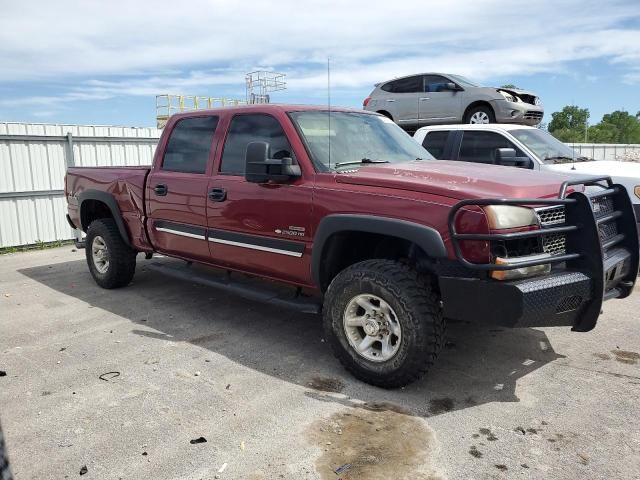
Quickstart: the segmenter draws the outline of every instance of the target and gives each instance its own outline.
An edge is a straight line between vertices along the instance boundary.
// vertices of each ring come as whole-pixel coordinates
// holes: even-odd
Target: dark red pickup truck
[[[442,345],[446,318],[513,326],[570,326],[576,331],[590,331],[595,325],[605,299],[626,297],[632,292],[638,269],[638,239],[632,207],[624,189],[605,177],[567,180],[555,174],[456,162],[432,161],[431,155],[385,117],[369,112],[308,106],[260,105],[173,115],[162,134],[152,168],[69,168],[65,184],[70,224],[86,232],[86,256],[91,273],[101,287],[112,288],[126,286],[134,275],[137,252],[150,257],[155,252],[232,272],[240,272],[291,286],[290,295],[272,289],[275,282],[242,283],[246,275],[208,275],[195,266],[174,272],[176,276],[198,280],[255,298],[323,313],[326,335],[340,361],[359,379],[384,387],[397,387],[415,380],[433,364]]]

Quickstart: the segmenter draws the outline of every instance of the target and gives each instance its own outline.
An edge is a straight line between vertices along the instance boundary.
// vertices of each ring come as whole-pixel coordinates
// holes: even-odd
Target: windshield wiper
[[[385,160],[373,160],[369,158],[365,157],[358,161],[356,161],[340,162],[335,164],[336,167],[346,166],[350,165],[371,164],[376,164],[389,163],[389,161]]]

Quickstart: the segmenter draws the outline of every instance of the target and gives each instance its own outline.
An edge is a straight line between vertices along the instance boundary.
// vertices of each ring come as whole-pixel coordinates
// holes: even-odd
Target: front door
[[[286,184],[258,184],[247,182],[244,177],[246,148],[250,142],[263,141],[270,144],[270,158],[291,157],[297,163],[297,157],[279,120],[268,114],[237,114],[232,118],[222,152],[217,173],[212,176],[208,188],[209,196],[207,212],[208,220],[208,236],[212,260],[216,264],[281,280],[306,283],[309,276],[309,255],[311,235],[310,226],[312,202],[312,184],[298,179]]]
[[[450,80],[439,75],[424,75],[425,92],[421,97],[419,104],[419,115],[420,119],[429,121],[429,123],[443,123],[449,121],[454,121],[461,117],[461,92],[453,91],[446,88],[447,83],[450,83]]]
[[[148,177],[146,194],[148,218],[147,222],[149,235],[156,250],[172,255],[205,261],[209,261],[209,249],[206,234],[207,219],[206,215],[207,199],[207,191],[214,150],[214,135],[218,122],[218,116],[199,116],[179,119],[173,126],[166,127],[172,129],[164,149],[164,157],[155,161],[154,166]]]

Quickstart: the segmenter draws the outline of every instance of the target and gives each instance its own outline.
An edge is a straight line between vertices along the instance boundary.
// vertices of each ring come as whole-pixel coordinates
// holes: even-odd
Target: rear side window
[[[213,139],[218,122],[218,117],[193,117],[179,120],[172,130],[166,147],[162,164],[162,170],[188,173],[205,174]]]
[[[394,93],[412,93],[423,92],[423,76],[414,76],[393,81],[386,84],[381,87],[383,90]]]
[[[525,157],[526,155],[511,142],[506,138],[498,133],[482,131],[464,131],[459,153],[459,160],[464,161],[482,163],[496,163],[496,150],[499,148],[512,148],[516,150],[516,157]]]
[[[222,173],[232,175],[243,175],[245,171],[245,158],[247,145],[252,142],[261,141],[269,143],[270,147],[269,158],[278,158],[293,157],[292,150],[285,134],[278,120],[270,115],[258,114],[237,115],[232,120],[224,147],[220,171]]]
[[[441,159],[444,158],[444,153],[447,140],[449,135],[449,131],[443,130],[445,131],[434,131],[427,133],[423,142],[422,146],[437,159]]]

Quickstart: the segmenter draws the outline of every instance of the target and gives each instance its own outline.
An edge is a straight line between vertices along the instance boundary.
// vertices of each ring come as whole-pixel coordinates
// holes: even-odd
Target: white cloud
[[[615,0],[605,3],[592,0],[571,0],[551,2],[459,0],[455,3],[419,1],[389,2],[356,0],[348,2],[281,0],[277,2],[258,1],[241,3],[230,0],[197,0],[182,6],[168,0],[145,1],[103,0],[41,2],[6,2],[0,21],[0,82],[63,82],[67,86],[58,97],[31,97],[23,99],[26,104],[58,103],[69,100],[92,100],[122,95],[153,95],[160,93],[211,94],[234,87],[236,92],[243,93],[243,74],[258,65],[266,65],[287,72],[290,90],[324,89],[326,85],[326,57],[332,56],[332,84],[337,90],[361,88],[392,77],[422,71],[449,71],[484,80],[511,75],[568,72],[570,62],[577,60],[605,59],[627,69],[626,81],[636,81],[640,60],[640,29],[627,26],[640,20],[637,0]]]

